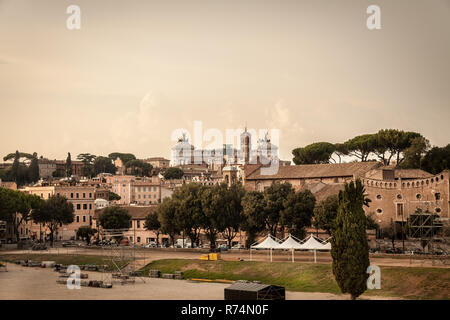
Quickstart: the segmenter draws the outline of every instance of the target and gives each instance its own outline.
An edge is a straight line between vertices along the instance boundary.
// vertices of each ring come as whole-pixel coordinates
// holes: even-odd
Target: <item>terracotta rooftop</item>
[[[145,219],[146,216],[150,213],[154,212],[158,206],[154,205],[155,206],[120,206],[120,208],[127,210],[133,220],[141,219]],[[107,208],[104,208],[99,210],[95,210],[94,215],[94,219],[98,219],[96,218]]]
[[[359,162],[335,164],[312,164],[304,165],[284,166],[280,166],[276,175],[261,175],[259,168],[251,173],[246,177],[246,180],[261,180],[266,179],[270,180],[275,179],[288,179],[311,178],[344,177],[362,176],[367,172],[380,166],[380,162]]]
[[[433,176],[433,175],[427,172],[420,169],[397,169],[391,166],[387,166],[385,167],[380,167],[370,171],[365,174],[365,178],[380,180],[384,179],[383,178],[383,174],[382,173],[383,169],[387,169],[394,170],[394,175],[395,179],[401,178],[402,179],[414,179],[429,178]]]

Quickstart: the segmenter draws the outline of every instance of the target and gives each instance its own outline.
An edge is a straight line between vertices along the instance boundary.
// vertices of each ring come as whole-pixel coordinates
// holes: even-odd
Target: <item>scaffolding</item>
[[[137,270],[136,255],[136,248],[133,244],[132,248],[127,248],[120,246],[120,242],[112,245],[102,245],[102,253],[104,264],[102,268],[102,279],[103,283],[111,284],[115,283],[126,284],[134,284],[137,277],[145,284],[145,280]],[[109,240],[114,239],[117,243],[117,239],[121,239],[128,236],[132,231],[129,229],[103,229],[98,232],[102,240]]]
[[[419,240],[421,245],[423,248],[427,247],[432,259],[433,266],[435,262],[436,249],[442,250],[439,245],[439,243],[445,243],[446,240],[442,232],[444,218],[439,217],[437,213],[432,213],[427,209],[424,211],[417,209],[415,213],[411,214],[408,219],[408,237],[414,239]],[[446,264],[447,260],[438,256],[437,256],[440,261]]]

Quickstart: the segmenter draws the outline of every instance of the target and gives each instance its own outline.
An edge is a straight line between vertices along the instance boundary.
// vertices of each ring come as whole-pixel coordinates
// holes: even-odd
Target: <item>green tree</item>
[[[218,234],[223,231],[223,226],[220,222],[221,216],[225,214],[226,209],[225,208],[227,204],[226,199],[223,195],[227,189],[227,184],[221,184],[204,188],[201,197],[201,203],[203,211],[203,218],[201,222],[201,227],[205,232],[207,237],[210,242],[210,249],[213,250],[216,248],[216,239]]]
[[[140,160],[134,159],[136,160],[131,160],[126,163],[125,162],[125,166],[129,171],[131,175],[141,176],[145,176],[150,177],[152,173],[152,169],[153,169],[152,165],[141,160]]]
[[[123,153],[115,152],[109,154],[108,157],[114,161],[115,160],[118,158],[122,161],[123,164],[125,164],[130,161],[136,159],[135,155],[130,153]]]
[[[171,168],[166,169],[163,175],[165,179],[169,180],[170,179],[180,179],[183,177],[184,173],[182,169],[174,167],[169,167]]]
[[[93,163],[93,173],[95,176],[101,173],[106,173],[115,174],[115,173],[117,169],[114,165],[111,159],[106,157],[101,156],[97,156],[99,157],[96,157]]]
[[[17,156],[18,154],[18,159],[20,159],[24,158],[30,160],[33,158],[33,155],[28,153],[20,152],[16,151],[15,153],[11,153],[3,157],[3,161],[8,161],[12,159],[15,159]]]
[[[297,148],[292,151],[292,153],[294,156],[293,161],[296,165],[303,164],[316,164],[329,163],[332,156],[336,149],[334,145],[330,143],[326,142],[317,142],[319,143],[314,143],[306,146],[302,148]]]
[[[448,146],[442,147],[434,147],[426,153],[422,161],[421,169],[425,170],[433,174],[437,174],[445,170],[450,169],[450,144],[446,145]]]
[[[31,160],[31,162],[29,168],[29,181],[34,183],[38,181],[39,179],[40,174],[39,173],[39,167],[38,163],[37,152],[33,153],[33,157]]]
[[[95,155],[88,153],[82,153],[77,156],[77,159],[83,162],[83,175],[87,177],[92,177],[93,173],[94,173],[93,164],[96,157]]]
[[[284,206],[284,210],[281,211],[281,217],[280,221],[282,226],[286,227],[288,229],[289,233],[299,238],[303,238],[305,235],[305,227],[311,226],[311,220],[313,216],[316,199],[315,198],[311,191],[306,189],[306,190],[293,193],[289,193],[285,201]]]
[[[244,219],[240,229],[244,230],[247,234],[247,238],[246,247],[248,247],[254,243],[257,234],[262,231],[266,228],[266,216],[264,211],[265,209],[265,199],[263,193],[256,191],[248,191],[242,199],[242,203]]]
[[[113,201],[120,200],[121,198],[121,196],[111,191],[109,191],[109,198],[108,196],[109,201]]]
[[[156,235],[156,244],[158,248],[159,246],[159,236],[161,232],[161,224],[158,218],[158,214],[156,212],[152,212],[146,216],[144,227],[146,229],[150,231],[153,231]]]
[[[40,208],[32,212],[32,218],[35,223],[41,223],[45,226],[50,230],[50,238],[51,244],[53,247],[54,240],[54,236],[57,232],[60,225],[72,223],[74,220],[74,213],[73,204],[67,201],[65,197],[58,195],[53,195],[48,199],[44,202]]]
[[[127,210],[123,208],[115,206],[111,206],[104,209],[103,210],[99,217],[99,222],[101,226],[105,229],[126,229],[130,228],[131,222],[131,217]]]
[[[0,219],[8,222],[12,225],[14,233],[18,242],[20,239],[20,235],[19,230],[20,226],[30,220],[32,215],[33,211],[38,209],[43,205],[43,200],[39,197],[35,195],[27,195],[22,192],[3,188],[0,188]]]
[[[269,230],[270,234],[276,237],[277,235],[277,229],[279,225],[281,218],[281,214],[286,208],[287,201],[295,192],[290,183],[286,182],[284,183],[274,182],[269,187],[264,190],[265,206],[264,214],[266,219],[264,219],[266,227]]]
[[[14,180],[17,184],[18,185],[22,185],[23,181],[22,180],[20,172],[20,156],[19,151],[16,151],[13,164],[12,167],[12,175]]]
[[[157,210],[158,218],[161,224],[161,230],[164,234],[168,234],[171,240],[172,245],[174,245],[175,237],[177,235],[181,232],[179,225],[176,220],[177,206],[175,201],[171,198],[165,198],[159,206]]]
[[[396,159],[396,164],[399,165],[403,160],[402,154],[409,148],[410,148],[414,139],[422,137],[419,133],[413,132],[405,132],[401,130],[393,129],[382,129],[374,136],[375,140],[374,148],[373,153],[375,153],[378,157],[385,165],[389,165],[392,159]]]
[[[65,169],[66,173],[66,177],[71,177],[72,175],[72,164],[71,155],[69,151],[67,158],[66,159]]]
[[[79,227],[76,234],[77,238],[79,238],[83,240],[85,240],[88,245],[90,244],[90,240],[92,236],[96,233],[97,233],[97,230],[92,228],[89,226],[83,226]]]
[[[344,143],[337,143],[334,145],[335,149],[334,154],[336,154],[337,155],[339,159],[339,163],[341,163],[342,159],[342,157],[348,155],[349,153],[349,151],[347,147]]]
[[[314,219],[313,224],[315,228],[324,230],[331,235],[334,228],[335,221],[337,214],[339,204],[339,200],[338,195],[330,195],[325,199],[321,201],[315,206],[314,211]]]
[[[176,213],[176,219],[180,230],[191,239],[191,245],[198,244],[202,223],[204,220],[204,214],[202,204],[202,192],[206,187],[199,183],[191,183],[187,184],[183,184],[180,188],[176,189],[172,195],[172,199],[177,208]]]
[[[348,151],[348,155],[355,156],[363,162],[368,161],[369,155],[375,151],[376,141],[376,134],[367,134],[363,135],[357,136],[345,142],[344,144]]]
[[[368,276],[366,272],[369,265],[369,248],[366,233],[366,217],[364,211],[363,206],[368,204],[361,181],[357,178],[356,182],[352,181],[345,184],[345,190],[339,191],[339,204],[335,227],[332,233],[332,237],[331,242],[332,246],[331,253],[333,260],[332,267],[335,278],[342,292],[350,294],[353,301],[367,289],[366,283]]]
[[[225,198],[225,205],[223,214],[218,217],[219,223],[222,236],[227,240],[229,248],[231,247],[233,239],[236,237],[243,223],[245,218],[242,205],[242,200],[245,195],[245,191],[241,183],[234,183],[226,190],[222,196]]]
[[[422,160],[427,151],[430,149],[430,144],[428,140],[421,136],[412,139],[411,146],[403,152],[404,156],[404,160],[400,165],[401,168],[414,168],[416,169],[421,168]]]

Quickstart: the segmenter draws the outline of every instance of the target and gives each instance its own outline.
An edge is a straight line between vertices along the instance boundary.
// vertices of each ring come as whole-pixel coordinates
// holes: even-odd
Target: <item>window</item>
[[[76,197],[78,200],[79,197],[79,193],[76,193]]]
[[[376,210],[377,214],[382,214],[383,210],[382,212],[382,209],[379,208]]]
[[[83,222],[86,222],[86,217],[87,216],[83,215]]]
[[[92,204],[89,204],[89,210],[93,209],[92,208]]]
[[[84,192],[83,194],[83,198],[86,198],[86,194]]]
[[[137,238],[137,242],[140,243],[141,239],[142,238],[138,236]]]
[[[80,221],[79,217],[80,218],[77,214],[76,218],[76,222],[79,223]]]
[[[401,194],[397,194],[397,199],[401,200],[402,199],[402,195]]]
[[[81,205],[79,204],[77,204],[76,208],[77,206],[77,210],[81,210]]]
[[[156,194],[154,194],[154,198],[156,199]]]
[[[73,199],[73,193],[71,193],[70,197]]]
[[[440,200],[441,198],[441,197],[440,193],[435,193],[435,198],[436,200]]]
[[[89,198],[92,198],[92,193],[89,193]]]
[[[153,191],[156,191],[156,187],[153,187]]]
[[[404,206],[403,203],[397,203],[397,217],[403,217],[404,210]]]
[[[83,204],[83,210],[87,210],[87,204]]]
[[[382,199],[382,196],[378,194],[376,197],[379,201],[380,200]]]
[[[137,228],[140,228],[141,224],[140,225],[140,220],[137,220]]]
[[[421,194],[416,194],[416,199],[419,200],[422,198]]]
[[[435,211],[436,213],[440,213],[441,211],[441,209],[440,208],[436,208]]]

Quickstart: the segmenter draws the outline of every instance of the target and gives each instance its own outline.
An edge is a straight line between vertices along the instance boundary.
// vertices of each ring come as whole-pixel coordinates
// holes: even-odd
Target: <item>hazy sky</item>
[[[396,128],[421,132],[432,144],[441,146],[450,142],[450,0],[343,1],[215,0],[102,1],[98,0],[47,1],[0,0],[0,156],[16,151],[35,152],[49,158],[65,158],[68,151],[75,155],[84,151],[103,156],[116,151],[133,153],[142,158],[153,156],[170,156],[172,130],[179,128],[192,129],[193,121],[201,120],[204,128],[235,129],[242,127],[280,129],[280,152],[283,159],[291,159],[292,148],[319,141],[342,142],[356,135],[374,132],[382,128]],[[366,8],[372,4],[380,5],[382,30],[369,31],[366,26]],[[81,6],[81,30],[68,31],[66,9],[71,3]]]

